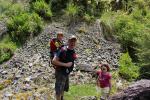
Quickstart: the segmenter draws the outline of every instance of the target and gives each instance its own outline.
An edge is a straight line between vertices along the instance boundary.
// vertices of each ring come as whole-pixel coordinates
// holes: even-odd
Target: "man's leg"
[[[56,93],[56,100],[61,100],[61,95],[57,95]]]
[[[64,90],[65,85],[66,81],[66,76],[65,76],[60,73],[59,74],[56,70],[55,76],[56,74],[55,78],[56,77],[55,89],[56,93],[56,100],[63,100]]]
[[[63,91],[61,98],[61,100],[64,100],[64,97],[63,99],[64,95],[64,93]]]

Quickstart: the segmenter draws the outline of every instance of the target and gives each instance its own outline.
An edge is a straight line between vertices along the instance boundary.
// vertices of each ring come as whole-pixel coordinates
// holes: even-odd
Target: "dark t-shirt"
[[[65,63],[72,62],[73,63],[71,67],[67,68],[63,66],[58,66],[58,69],[55,70],[59,70],[59,71],[63,73],[61,74],[68,75],[73,69],[74,65],[74,61],[76,58],[76,54],[74,50],[66,49],[68,48],[62,47],[65,49],[61,49],[57,54],[57,58],[58,57],[60,61]]]

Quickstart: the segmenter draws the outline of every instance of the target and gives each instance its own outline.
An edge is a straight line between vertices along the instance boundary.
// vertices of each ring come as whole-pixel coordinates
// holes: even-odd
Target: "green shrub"
[[[134,60],[132,61],[137,61],[136,51],[135,48],[137,45],[136,41],[135,43],[134,40],[137,36],[138,37],[139,34],[141,34],[141,30],[145,29],[144,28],[144,25],[137,21],[133,18],[131,17],[133,16],[129,16],[124,14],[123,16],[123,14],[116,17],[116,19],[117,19],[114,24],[115,29],[115,33],[119,41],[120,42],[124,52],[127,52],[128,50],[130,57]]]
[[[84,20],[88,23],[94,22],[95,20],[94,16],[92,16],[88,14],[85,13],[85,15],[83,17]]]
[[[52,10],[53,12],[58,13],[60,12],[67,7],[67,3],[68,4],[70,0],[51,0],[51,4]]]
[[[138,63],[139,63],[141,67],[140,68],[140,78],[143,78],[150,79],[150,44],[149,46],[150,42],[150,33],[149,35],[150,27],[150,22],[148,19],[146,25],[145,23],[145,28],[143,29],[141,33],[142,33],[139,37],[135,39],[135,42],[138,44],[136,48],[138,59]]]
[[[23,14],[21,14],[13,17],[8,20],[7,24],[8,32],[13,41],[17,42],[18,43],[24,43],[27,39],[27,38],[31,36],[35,36],[42,31],[42,24],[43,26],[42,20],[37,14],[33,13],[34,14],[25,13]]]
[[[66,15],[70,17],[74,17],[78,15],[77,14],[79,13],[79,7],[78,6],[73,4],[74,3],[69,3],[67,6],[67,7],[65,11]]]
[[[119,60],[119,66],[120,64],[119,71],[119,75],[123,78],[129,81],[131,81],[138,78],[139,74],[139,67],[138,67],[132,63],[132,60],[129,55],[128,52],[123,54],[122,55]]]
[[[11,5],[11,2],[10,2],[7,0],[1,0],[0,3],[0,14],[5,13],[3,12],[7,11],[7,8],[8,10]]]
[[[5,12],[5,16],[6,14],[8,18],[8,15],[10,17],[14,16],[19,15],[26,12],[26,9],[25,9],[23,4],[19,3],[21,4],[17,3],[15,4],[10,5],[6,11]]]
[[[50,0],[29,0],[29,3],[33,3],[37,1],[44,1],[48,4],[52,1]]]
[[[8,35],[4,37],[0,42],[0,64],[4,62],[5,61],[9,60],[13,55],[15,50],[16,50],[17,47],[15,43],[12,42]]]
[[[52,13],[50,7],[47,3],[44,2],[46,1],[40,0],[38,1],[37,1],[33,3],[32,4],[32,8],[31,9],[37,13],[42,17],[46,19],[51,19],[52,15]]]
[[[136,48],[138,59],[139,62],[143,65],[150,65],[150,44],[149,46],[150,42],[150,33],[149,35],[150,28],[146,27],[148,28],[144,27],[147,29],[143,29],[141,32],[143,33],[140,35],[138,35],[140,36],[134,39],[137,44],[138,44]],[[150,26],[150,23],[149,24]]]
[[[140,78],[143,79],[150,79],[150,65],[142,65],[140,68]]]

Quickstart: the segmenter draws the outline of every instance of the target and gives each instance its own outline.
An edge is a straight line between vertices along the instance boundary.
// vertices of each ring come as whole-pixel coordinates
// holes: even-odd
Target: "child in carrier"
[[[100,70],[97,70],[96,73],[98,77],[97,78],[97,86],[99,90],[100,88],[101,94],[100,100],[108,100],[109,94],[110,96],[111,86],[111,77],[110,72],[109,74],[110,69],[109,65],[105,64],[101,64],[103,65],[98,65],[100,66]]]
[[[64,46],[63,39],[64,36],[62,32],[57,32],[57,37],[56,38],[52,38],[50,41],[50,62],[51,62],[54,56],[60,49],[60,48]],[[54,65],[53,66],[54,68]]]

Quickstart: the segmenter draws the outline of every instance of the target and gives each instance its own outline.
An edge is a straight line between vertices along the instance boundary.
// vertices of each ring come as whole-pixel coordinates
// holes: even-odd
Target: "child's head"
[[[109,72],[110,70],[110,68],[108,64],[101,64],[100,66],[101,70],[105,72]]]
[[[64,36],[63,33],[64,32],[57,32],[57,39],[61,41],[62,41]]]

